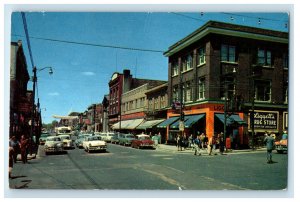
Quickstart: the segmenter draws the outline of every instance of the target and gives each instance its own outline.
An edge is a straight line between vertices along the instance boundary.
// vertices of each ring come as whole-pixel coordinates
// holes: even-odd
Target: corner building
[[[253,130],[256,137],[261,137],[265,131],[273,132],[280,136],[283,130],[288,130],[288,33],[213,21],[209,22],[170,47],[164,54],[168,59],[168,84],[169,106],[182,100],[184,116],[184,132],[189,135],[195,135],[199,132],[205,132],[208,137],[226,130],[226,136],[235,133],[239,146],[247,146]],[[168,109],[166,122],[157,126],[167,129],[167,141],[171,143],[179,131],[178,126],[180,109]],[[253,126],[250,115],[254,108]],[[224,115],[227,117],[225,122]],[[223,126],[226,121],[226,127]]]

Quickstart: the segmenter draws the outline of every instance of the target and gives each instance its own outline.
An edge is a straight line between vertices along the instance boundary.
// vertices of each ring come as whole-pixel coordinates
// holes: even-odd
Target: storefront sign
[[[254,128],[260,130],[278,130],[278,119],[279,117],[278,112],[260,111],[255,111],[254,114]],[[251,119],[251,115],[249,113],[249,119],[250,119]],[[250,121],[250,120],[249,121],[249,127],[251,127]]]

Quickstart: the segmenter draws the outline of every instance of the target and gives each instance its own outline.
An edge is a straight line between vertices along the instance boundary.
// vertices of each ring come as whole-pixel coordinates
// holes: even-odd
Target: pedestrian
[[[282,135],[281,141],[282,140],[287,140],[288,138],[288,136],[287,131],[284,131]]]
[[[194,147],[195,150],[194,155],[197,155],[197,151],[199,156],[201,155],[201,143],[200,136],[198,136],[194,139],[194,145],[193,143]]]
[[[214,134],[213,136],[209,138],[208,143],[208,152],[210,156],[213,152],[214,155],[216,155],[215,148],[216,150],[216,138]]]
[[[21,157],[23,164],[27,163],[27,155],[28,139],[24,137],[26,136],[24,135],[22,135],[21,138],[20,143]]]
[[[181,145],[181,138],[180,134],[177,134],[176,140],[177,148],[178,146],[178,151],[181,150],[182,150]]]
[[[221,155],[223,155],[224,151],[225,143],[223,135],[224,135],[222,131],[219,135],[219,150]]]
[[[13,147],[9,146],[9,178],[12,178],[12,172],[14,161],[14,156],[13,155],[14,151]]]
[[[267,134],[264,140],[265,145],[266,143],[267,155],[267,162],[268,164],[273,163],[272,158],[272,150],[274,149],[275,143],[274,144],[275,139],[272,137],[270,136],[272,135]]]
[[[15,136],[12,136],[9,141],[9,146],[13,148],[12,154],[13,156],[13,160],[15,164],[17,161],[17,156],[20,150],[19,144],[20,145],[19,141],[17,140]]]
[[[158,136],[158,141],[160,145],[161,143],[161,133],[159,131]]]

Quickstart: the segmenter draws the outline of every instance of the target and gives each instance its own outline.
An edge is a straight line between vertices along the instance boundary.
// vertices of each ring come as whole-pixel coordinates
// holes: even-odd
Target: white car
[[[101,136],[95,135],[93,136],[89,136],[85,137],[85,140],[84,138],[82,145],[83,143],[83,146],[84,150],[88,152],[93,151],[106,151],[107,147],[107,146],[106,142],[102,140]]]
[[[102,133],[98,134],[102,137],[102,141],[103,140],[106,142],[111,142],[111,140],[115,133],[109,132],[105,133]]]
[[[63,144],[60,138],[61,137],[53,136],[49,136],[48,138],[47,136],[44,147],[45,153],[46,155],[51,152],[53,153],[60,152],[64,152],[64,149]]]
[[[70,137],[70,135],[58,135],[59,139],[60,137],[63,143],[64,148],[74,148],[73,142]]]

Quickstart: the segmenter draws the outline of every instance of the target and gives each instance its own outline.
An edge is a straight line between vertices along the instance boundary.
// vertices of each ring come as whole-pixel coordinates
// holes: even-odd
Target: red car
[[[152,141],[149,135],[143,134],[139,134],[141,135],[136,135],[137,138],[133,140],[132,141],[131,146],[134,148],[139,148],[137,149],[144,148],[148,148],[155,149],[155,145],[154,141]]]

